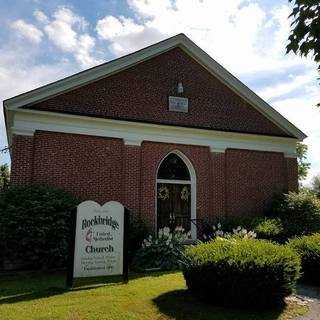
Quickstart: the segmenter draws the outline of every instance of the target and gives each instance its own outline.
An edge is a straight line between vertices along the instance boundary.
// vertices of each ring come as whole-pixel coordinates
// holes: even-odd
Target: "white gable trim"
[[[70,90],[111,75],[156,56],[175,47],[179,47],[187,53],[217,78],[249,103],[271,121],[286,132],[300,140],[306,139],[306,135],[263,100],[214,60],[187,37],[183,34],[179,34],[175,36],[133,53],[79,73],[39,88],[25,93],[4,101],[5,108],[9,110],[13,110],[26,105],[30,105]]]
[[[36,130],[65,133],[106,137],[123,139],[125,144],[139,146],[144,141],[190,145],[204,146],[209,147],[211,152],[223,152],[229,148],[254,150],[258,151],[281,152],[287,157],[295,157],[297,139],[291,138],[238,133],[199,129],[165,125],[158,125],[136,122],[106,119],[49,112],[24,109],[20,109],[15,112],[10,130],[11,134],[24,135],[30,135],[34,134]]]

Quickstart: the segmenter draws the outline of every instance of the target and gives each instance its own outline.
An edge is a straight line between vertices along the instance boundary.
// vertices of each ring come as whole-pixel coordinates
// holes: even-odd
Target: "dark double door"
[[[191,184],[160,183],[157,184],[157,185],[157,230],[161,229],[165,227],[169,227],[172,231],[177,227],[183,226],[185,232],[189,232],[191,227]]]

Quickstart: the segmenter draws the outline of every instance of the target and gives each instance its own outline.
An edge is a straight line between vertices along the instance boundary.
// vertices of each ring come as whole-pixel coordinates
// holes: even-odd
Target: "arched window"
[[[185,180],[189,181],[190,179],[190,174],[188,169],[185,163],[178,155],[174,153],[170,153],[162,162],[158,170],[158,172],[157,179],[172,180]]]
[[[186,232],[191,232],[192,239],[196,239],[196,226],[194,222],[196,218],[196,180],[195,171],[191,162],[182,152],[176,150],[171,152],[163,159],[158,168],[156,178],[156,226],[157,230],[167,227],[173,230],[175,227],[179,226],[183,227]]]

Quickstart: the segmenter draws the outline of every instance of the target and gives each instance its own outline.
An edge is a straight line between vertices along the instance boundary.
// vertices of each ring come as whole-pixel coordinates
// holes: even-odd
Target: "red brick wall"
[[[33,136],[29,136],[13,135],[12,143],[11,162],[11,175],[10,179],[12,184],[27,184],[32,181],[33,169]]]
[[[239,216],[261,214],[267,208],[270,201],[275,193],[287,191],[287,174],[285,160],[282,153],[265,152],[242,150],[236,150],[230,149],[226,151],[226,182],[227,186],[226,193],[226,207],[227,215],[235,216]]]
[[[288,191],[297,191],[298,189],[298,166],[297,159],[295,158],[286,158],[287,174]]]
[[[160,162],[171,151],[178,150],[185,154],[191,162],[196,172],[197,194],[196,192],[197,218],[211,218],[223,215],[238,216],[260,214],[267,207],[273,193],[297,189],[297,164],[296,159],[284,158],[282,153],[264,152],[230,149],[223,153],[211,153],[208,147],[147,142],[143,142],[141,146],[128,146],[120,139],[116,139],[69,134],[42,132],[36,132],[33,137],[14,136],[12,154],[12,180],[13,184],[43,183],[61,187],[82,199],[91,199],[101,203],[111,200],[116,200],[122,202],[136,214],[140,213],[150,226],[154,226],[155,218],[156,172]]]
[[[212,210],[211,211],[213,216],[217,217],[218,216],[224,216],[226,212],[225,199],[226,189],[226,185],[225,158],[225,153],[211,153],[211,162],[212,166],[211,177],[211,193],[210,201]]]
[[[284,132],[217,79],[180,49],[176,48],[121,72],[82,87],[33,105],[31,108],[51,111],[110,118],[185,126],[229,131],[253,133],[270,135],[287,136]],[[189,98],[189,113],[168,112],[168,95],[176,95],[177,82],[182,82],[185,90],[185,96]]]
[[[124,190],[125,192],[124,201],[126,205],[131,211],[136,213],[140,213],[140,203],[141,181],[141,147],[137,146],[125,145],[124,148]]]
[[[58,186],[66,190],[83,199],[88,199],[97,201],[101,203],[107,200],[114,200],[122,202],[124,198],[122,173],[123,167],[123,141],[119,139],[113,139],[80,135],[67,134],[43,132],[36,132],[34,139],[34,182]]]

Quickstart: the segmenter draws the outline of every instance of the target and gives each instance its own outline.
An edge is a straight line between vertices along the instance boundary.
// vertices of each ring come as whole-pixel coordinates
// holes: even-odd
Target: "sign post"
[[[87,278],[92,277],[122,275],[124,282],[128,282],[128,240],[129,218],[129,210],[125,209],[121,203],[114,201],[107,202],[102,206],[93,201],[83,201],[72,214],[72,231],[70,245],[67,280],[67,287],[71,288],[75,278]]]

